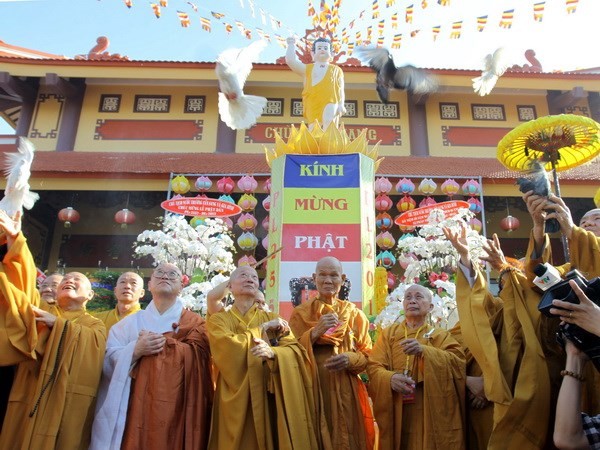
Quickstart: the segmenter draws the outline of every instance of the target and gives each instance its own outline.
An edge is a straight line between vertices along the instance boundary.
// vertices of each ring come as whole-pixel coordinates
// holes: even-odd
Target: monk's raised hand
[[[142,357],[156,354],[160,352],[164,347],[166,339],[162,334],[155,333],[150,331],[142,330],[139,334],[136,344],[134,348],[133,357],[134,361]]]
[[[54,325],[56,320],[56,316],[48,312],[37,307],[32,305],[32,309],[36,317],[35,318],[36,322],[44,323],[48,328],[52,328]]]
[[[412,338],[402,340],[399,344],[406,355],[418,355],[422,354],[423,350],[422,346],[417,339]]]
[[[550,193],[547,204],[547,211],[548,213],[546,219],[556,218],[560,225],[562,234],[569,238],[571,237],[573,228],[575,226],[572,218],[570,210],[563,200],[559,197]]]
[[[498,236],[495,232],[491,239],[487,239],[482,246],[487,255],[481,257],[481,260],[488,262],[493,269],[499,271],[508,265],[500,245]]]
[[[331,371],[339,371],[344,370],[348,368],[350,363],[348,355],[343,353],[338,355],[335,355],[327,359],[324,363],[324,367]]]
[[[339,325],[338,317],[336,313],[329,313],[321,316],[317,324],[311,332],[311,337],[313,342],[324,334],[330,329],[335,327]]]
[[[283,319],[278,317],[268,322],[262,324],[263,331],[267,331],[271,330],[275,331],[279,334],[289,333],[290,329],[287,321]]]
[[[274,359],[275,354],[272,348],[262,339],[254,338],[255,346],[251,348],[251,352],[254,356],[262,358],[263,360],[270,359]]]
[[[391,388],[396,392],[404,394],[413,394],[415,386],[414,380],[410,377],[406,375],[399,373],[395,373],[391,378],[390,383],[391,381]]]

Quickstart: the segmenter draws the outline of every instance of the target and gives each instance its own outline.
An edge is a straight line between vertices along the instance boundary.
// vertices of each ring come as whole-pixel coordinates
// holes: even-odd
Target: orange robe
[[[114,309],[105,311],[95,312],[92,313],[93,316],[101,320],[104,324],[108,333],[113,325],[114,325],[124,318],[132,314],[134,314],[140,311],[141,307],[139,303],[136,303],[122,318],[119,314],[117,305]]]
[[[404,322],[383,329],[376,341],[368,362],[369,389],[374,405],[375,418],[380,430],[380,450],[465,450],[464,429],[465,357],[460,344],[452,337],[448,331],[427,326],[422,329],[418,339],[423,348],[423,354],[417,357],[410,356],[408,369],[416,385],[414,402],[403,402],[403,396],[391,389],[391,378],[395,373],[402,372],[407,368],[407,358],[399,344],[406,337],[414,339],[418,330],[406,329]]]
[[[51,331],[42,326],[39,334],[33,329],[37,336],[36,359],[20,363],[16,374],[0,439],[0,450],[28,449],[55,450],[88,449],[96,395],[101,374],[106,340],[106,332],[103,323],[83,310],[73,311],[57,310],[59,314]]]
[[[155,356],[141,358],[131,372],[132,381],[125,429],[121,446],[123,450],[154,449],[158,450],[175,449],[188,450],[205,448],[208,440],[213,391],[210,369],[210,350],[206,330],[206,323],[200,316],[188,310],[183,310],[177,331],[163,334],[167,339],[163,351]]]
[[[354,449],[363,450],[372,446],[373,424],[365,387],[358,374],[365,371],[372,344],[368,333],[369,323],[364,313],[351,302],[335,299],[332,306],[325,303],[316,298],[293,309],[289,323],[291,329],[307,352],[313,367],[313,375],[317,388],[316,405],[322,399],[327,427],[321,426],[321,434],[330,437],[334,449]],[[313,345],[310,335],[311,331],[317,324],[321,316],[335,311],[342,325],[331,334],[323,335]],[[331,372],[322,365],[329,357],[343,353],[348,356],[350,364],[346,371]]]
[[[208,448],[220,450],[305,450],[322,448],[318,441],[315,411],[310,373],[306,368],[308,361],[305,352],[292,335],[280,339],[277,346],[272,347],[276,358],[266,362],[250,353],[255,338],[261,338],[260,325],[279,316],[261,310],[254,304],[243,317],[235,305],[230,310],[211,315],[208,324],[208,333],[214,362],[219,370],[218,374],[210,437]]]

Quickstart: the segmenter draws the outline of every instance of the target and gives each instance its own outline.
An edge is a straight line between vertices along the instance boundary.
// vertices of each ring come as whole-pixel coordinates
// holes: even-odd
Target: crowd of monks
[[[552,196],[548,199],[528,193],[523,196],[533,221],[529,250],[522,266],[504,257],[497,235],[487,242],[485,262],[499,272],[500,294],[492,296],[480,264],[470,260],[465,230],[441,230],[460,255],[457,271],[458,324],[451,330],[440,329],[429,321],[433,293],[417,283],[405,289],[402,317],[370,339],[368,318],[353,303],[337,298],[345,277],[340,261],[331,255],[318,261],[313,277],[319,296],[296,307],[288,321],[267,309],[260,293],[257,271],[248,265],[233,270],[230,279],[209,294],[207,319],[183,307],[178,297],[184,285],[180,268],[166,261],[156,266],[147,285],[153,300],[142,310],[138,301],[144,296],[144,280],[136,273],[124,272],[114,288],[117,304],[114,310],[91,315],[85,308],[94,295],[90,282],[83,273],[52,274],[36,287],[36,267],[20,228],[20,217],[12,218],[0,211],[0,231],[5,242],[0,269],[0,355],[3,421],[0,436],[0,450],[25,449],[261,449],[335,450],[506,449],[597,448],[600,439],[592,417],[579,412],[600,413],[599,375],[582,351],[568,341],[565,348],[554,339],[562,323],[574,324],[600,336],[600,309],[574,284],[580,304],[555,301],[552,318],[542,315],[537,308],[541,293],[532,283],[532,267],[552,260],[548,236],[544,232],[544,220],[557,219],[570,247],[571,262],[557,268],[562,274],[575,267],[589,278],[600,276],[600,209],[588,211],[577,227],[562,199]],[[221,299],[230,291],[234,304],[226,305]]]

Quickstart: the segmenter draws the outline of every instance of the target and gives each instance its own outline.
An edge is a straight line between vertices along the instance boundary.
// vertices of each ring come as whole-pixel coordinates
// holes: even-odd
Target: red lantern
[[[64,228],[70,228],[71,224],[79,221],[80,215],[78,211],[71,207],[67,207],[60,210],[58,214],[58,218],[64,223]]]
[[[123,229],[127,228],[127,225],[134,223],[136,218],[134,213],[126,208],[124,208],[116,213],[114,218],[116,222],[120,224]]]
[[[510,215],[508,215],[508,216],[502,219],[500,223],[500,227],[505,231],[507,232],[511,232],[519,228],[520,224],[520,222],[517,218]]]

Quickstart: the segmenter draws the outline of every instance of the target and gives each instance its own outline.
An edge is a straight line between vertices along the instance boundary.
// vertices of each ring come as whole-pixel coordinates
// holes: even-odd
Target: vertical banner
[[[266,292],[267,302],[284,317],[289,317],[293,308],[315,294],[312,278],[317,261],[326,256],[333,256],[341,261],[344,272],[349,280],[349,300],[355,303],[368,314],[372,314],[371,308],[374,290],[375,232],[375,218],[373,200],[374,163],[372,159],[361,154],[341,154],[337,155],[284,155],[272,161],[271,186],[272,198],[269,231],[269,253],[282,246],[283,250],[268,261],[266,279]]]

